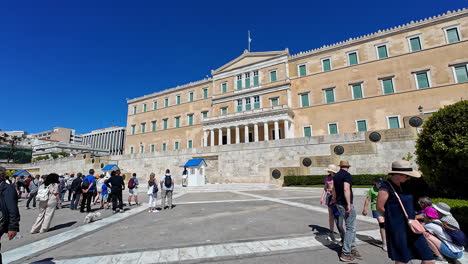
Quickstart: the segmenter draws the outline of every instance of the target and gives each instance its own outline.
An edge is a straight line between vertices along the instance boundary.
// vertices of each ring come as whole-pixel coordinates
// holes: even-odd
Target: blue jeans
[[[70,209],[76,209],[78,208],[78,204],[80,199],[80,194],[74,193],[76,194],[72,194],[72,199],[70,205]]]
[[[345,231],[343,244],[342,253],[346,254],[347,255],[351,254],[351,250],[355,248],[356,248],[356,211],[353,205],[351,205],[351,210],[349,214],[346,214],[346,206],[336,204],[338,209],[341,214],[339,217],[340,218],[338,222],[342,224],[344,220],[345,226]]]

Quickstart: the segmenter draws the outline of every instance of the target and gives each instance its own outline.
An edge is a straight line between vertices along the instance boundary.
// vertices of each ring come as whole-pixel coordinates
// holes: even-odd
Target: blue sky
[[[121,1],[88,0],[70,1],[1,1],[0,6],[0,77],[1,103],[0,130],[25,130],[31,133],[48,130],[57,126],[77,129],[78,134],[115,124],[125,126],[127,110],[126,98],[133,98],[201,79],[217,68],[240,55],[247,46],[247,31],[252,30],[252,51],[281,50],[288,47],[292,54],[318,47],[434,15],[468,6],[466,0],[441,1],[437,0],[415,1],[291,1]]]

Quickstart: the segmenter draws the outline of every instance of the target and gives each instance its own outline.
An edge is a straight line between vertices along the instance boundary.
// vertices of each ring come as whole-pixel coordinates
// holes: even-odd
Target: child
[[[101,188],[102,191],[101,192],[102,197],[101,200],[101,209],[103,209],[107,203],[108,197],[108,188],[106,184],[103,184]],[[108,204],[108,209],[110,208],[110,204]]]
[[[368,193],[367,198],[365,201],[362,213],[365,217],[367,214],[367,209],[370,202],[371,206],[372,214],[373,218],[377,219],[378,225],[379,223],[381,237],[383,242],[382,249],[387,252],[386,239],[384,217],[377,211],[376,206],[377,202],[377,198],[380,186],[384,179],[380,177],[376,177],[375,179],[374,177],[374,185],[373,187],[369,189]]]

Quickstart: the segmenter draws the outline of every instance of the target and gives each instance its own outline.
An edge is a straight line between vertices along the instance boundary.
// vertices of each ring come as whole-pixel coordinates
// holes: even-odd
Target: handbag
[[[405,217],[407,220],[408,225],[411,231],[416,234],[423,234],[425,231],[425,229],[423,225],[417,220],[408,218],[408,215],[398,194],[394,188],[391,183],[387,182],[390,186],[394,192],[399,202],[405,216]]]

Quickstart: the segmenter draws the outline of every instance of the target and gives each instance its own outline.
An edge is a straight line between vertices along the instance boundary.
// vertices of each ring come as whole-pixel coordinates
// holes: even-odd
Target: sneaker
[[[155,209],[156,210],[152,210],[153,213],[158,213],[159,211]]]
[[[31,207],[26,207],[27,210],[31,209],[29,208]]]
[[[353,257],[359,260],[363,260],[363,258],[356,248],[354,248],[353,250],[352,248],[351,254]]]
[[[382,248],[386,253],[388,251],[387,246],[386,244],[383,244]]]
[[[118,211],[117,210],[113,210],[113,214],[117,213]]]
[[[329,237],[332,242],[336,242],[335,232],[334,234],[334,232],[330,232],[329,235]]]
[[[350,262],[355,260],[353,256],[354,255],[349,254],[349,255],[342,253],[340,256],[340,260],[344,262]]]
[[[123,213],[124,213],[124,210],[122,209],[118,212]]]
[[[436,262],[440,262],[447,263],[447,262],[443,256],[435,256],[435,260]]]

